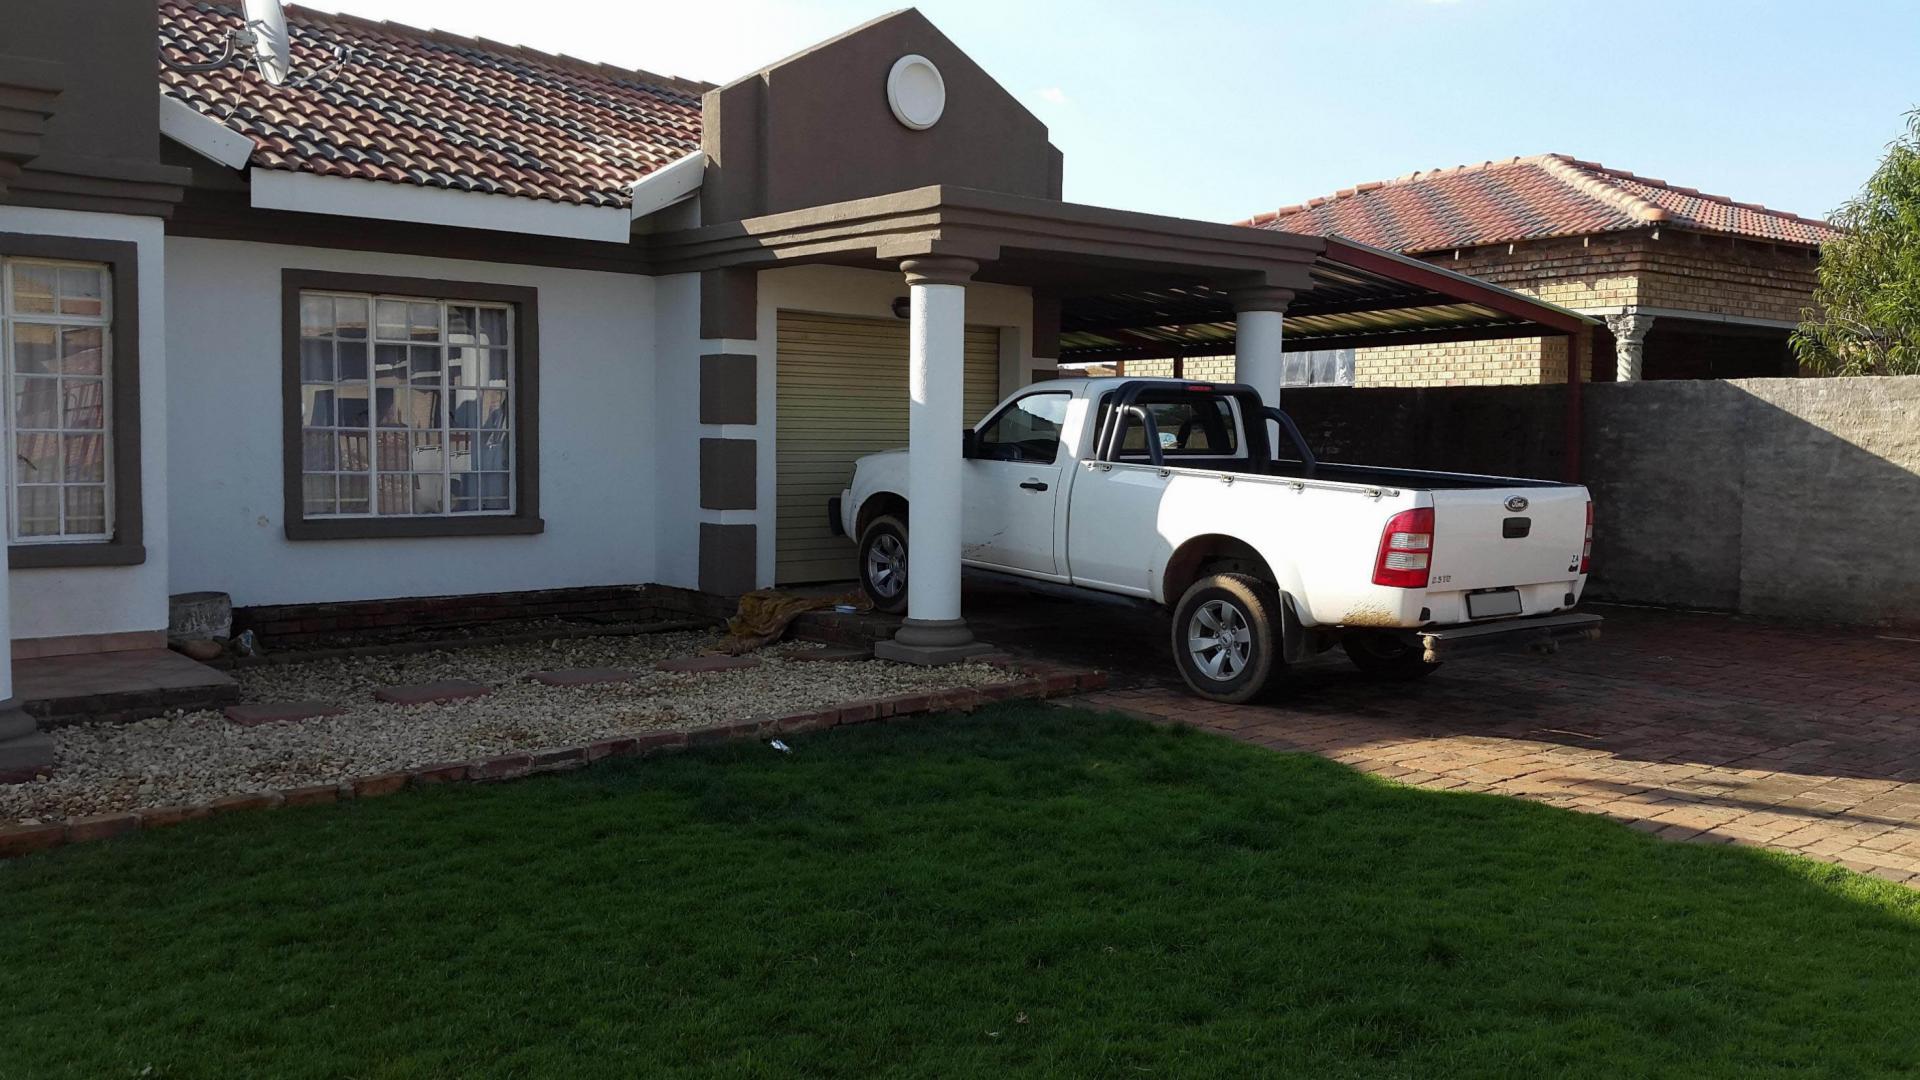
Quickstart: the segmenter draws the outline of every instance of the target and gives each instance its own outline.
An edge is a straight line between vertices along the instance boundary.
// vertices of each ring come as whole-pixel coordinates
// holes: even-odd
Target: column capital
[[[899,265],[909,285],[930,285],[934,284],[965,285],[978,270],[979,264],[975,260],[956,256],[928,255],[902,259]]]
[[[1630,341],[1635,344],[1641,343],[1654,324],[1655,316],[1641,313],[1635,310],[1629,310],[1619,313],[1602,316],[1610,331],[1618,341]]]
[[[1296,294],[1294,290],[1276,286],[1252,285],[1228,288],[1227,293],[1236,314],[1248,312],[1263,311],[1284,312]]]

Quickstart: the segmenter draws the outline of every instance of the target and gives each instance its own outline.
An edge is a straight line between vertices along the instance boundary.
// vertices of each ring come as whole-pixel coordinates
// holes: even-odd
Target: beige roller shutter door
[[[850,580],[855,576],[852,540],[832,535],[827,522],[827,502],[848,484],[856,457],[908,445],[908,323],[903,320],[879,320],[783,311],[778,315],[776,479],[777,485],[776,581],[781,584]],[[970,426],[998,402],[998,330],[971,326],[965,332],[965,420]]]

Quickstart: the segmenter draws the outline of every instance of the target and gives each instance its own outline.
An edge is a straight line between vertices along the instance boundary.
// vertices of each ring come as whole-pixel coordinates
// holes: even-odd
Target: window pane
[[[510,509],[510,473],[486,473],[481,475],[481,492],[482,502],[481,509],[497,511]]]
[[[47,325],[20,323],[13,327],[14,371],[19,374],[56,373],[55,328]]]
[[[302,407],[303,425],[309,427],[324,427],[333,425],[335,414],[335,390],[330,386],[309,386],[303,386],[302,393],[303,398]]]
[[[474,307],[456,305],[447,307],[447,330],[449,342],[461,344],[471,343],[477,321]]]
[[[478,386],[483,378],[485,363],[485,350],[469,347],[449,349],[448,368],[448,381],[450,385],[463,386]]]
[[[380,300],[376,304],[377,337],[382,340],[405,340],[407,336],[407,305],[404,301]]]
[[[104,336],[101,326],[88,327],[63,327],[60,331],[62,362],[62,369],[65,374],[102,375],[103,346]]]
[[[104,483],[106,479],[105,464],[105,436],[100,434],[86,435],[68,435],[63,437],[62,468],[62,478],[68,482]]]
[[[303,469],[312,472],[326,472],[336,469],[335,437],[331,432],[305,432],[303,436]]]
[[[414,383],[438,387],[441,380],[441,367],[443,355],[441,348],[437,346],[415,347],[409,349],[411,377]]]
[[[1055,460],[1060,439],[1060,431],[1071,395],[1063,393],[1032,394],[1018,400],[1001,413],[979,433],[976,442],[983,457],[996,460],[1050,463]]]
[[[59,436],[52,432],[16,433],[16,476],[19,483],[52,483],[59,479]]]
[[[408,471],[413,467],[409,447],[409,436],[403,431],[382,431],[377,435],[378,455],[378,468],[384,472]]]
[[[343,384],[333,391],[336,414],[335,425],[344,428],[365,428],[369,425],[368,402],[368,389],[363,385]]]
[[[63,413],[63,426],[70,429],[99,429],[103,427],[104,409],[104,383],[99,379],[64,379],[62,383]]]
[[[438,471],[443,467],[444,455],[444,433],[437,431],[413,434],[410,465],[413,470],[424,472]],[[401,468],[406,467],[408,463],[402,463]]]
[[[334,334],[343,339],[364,339],[367,334],[368,312],[368,301],[364,298],[336,297],[333,302],[335,327]]]
[[[97,485],[69,486],[65,488],[66,510],[65,533],[71,535],[99,535],[106,531],[106,510],[105,487]]]
[[[479,509],[480,499],[480,474],[468,472],[454,473],[451,479],[451,508],[454,513],[473,512]]]
[[[410,477],[405,474],[396,475],[384,474],[378,477],[377,499],[378,501],[377,512],[381,514],[409,514],[413,512]]]
[[[439,341],[441,332],[439,305],[428,303],[410,303],[408,316],[409,336],[416,341]]]
[[[407,347],[399,345],[380,344],[375,346],[374,365],[374,377],[377,385],[388,386],[398,385],[405,381],[407,364]]]
[[[23,537],[54,536],[59,534],[59,510],[60,488],[56,486],[23,487],[16,488],[17,524],[18,534]]]
[[[437,472],[432,474],[412,474],[412,513],[432,514],[444,512],[445,504],[445,478]]]
[[[367,346],[359,342],[340,342],[336,347],[336,378],[341,381],[364,381],[367,377]]]
[[[336,437],[336,454],[339,469],[343,471],[366,471],[370,466],[370,436],[363,431],[340,432]]]
[[[472,467],[490,471],[506,470],[511,468],[510,438],[506,432],[485,432],[479,436],[479,449],[475,455]]]
[[[16,313],[37,314],[53,312],[56,274],[56,268],[47,266],[16,262],[13,266],[13,309]]]
[[[511,370],[510,354],[505,350],[495,349],[489,351],[485,381],[487,385],[498,386],[508,386]]]
[[[336,508],[336,478],[330,475],[308,475],[303,478],[303,496],[304,510],[307,515],[324,515],[334,513]]]
[[[330,298],[303,294],[301,301],[301,333],[303,337],[325,336],[332,332],[333,323],[332,316],[333,308]]]
[[[343,475],[338,478],[337,492],[339,501],[339,512],[345,514],[363,514],[369,512],[369,478],[363,475]]]
[[[48,429],[58,427],[58,381],[52,378],[21,378],[16,380],[15,423],[17,429]]]
[[[510,344],[507,339],[507,310],[498,308],[486,308],[479,311],[479,323],[481,343],[494,346],[505,346]]]
[[[334,378],[333,348],[335,344],[327,340],[303,339],[300,346],[302,380],[310,382],[331,382]]]
[[[94,317],[104,314],[104,270],[97,267],[63,267],[59,269],[60,312],[64,314]]]

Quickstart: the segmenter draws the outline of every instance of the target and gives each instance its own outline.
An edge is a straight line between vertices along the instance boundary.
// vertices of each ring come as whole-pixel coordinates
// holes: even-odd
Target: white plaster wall
[[[157,630],[166,628],[169,561],[167,441],[167,313],[163,229],[159,218],[0,206],[0,231],[128,241],[138,244],[141,444],[138,448],[115,446],[115,454],[138,452],[142,458],[142,514],[146,562],[137,566],[14,570],[9,573],[11,589],[11,636],[16,639]]]
[[[808,266],[762,271],[758,280],[757,341],[727,343],[729,352],[751,352],[757,357],[758,439],[756,511],[730,512],[726,520],[750,520],[758,524],[756,581],[763,588],[774,582],[776,545],[777,321],[781,310],[895,319],[891,303],[908,292],[904,277],[898,273],[825,266]],[[1025,383],[1024,373],[1032,367],[1032,295],[1028,288],[978,283],[966,287],[966,324],[1002,328],[1001,391],[1003,396]]]
[[[695,468],[690,457],[661,461],[655,450],[654,282],[634,275],[242,242],[173,237],[165,241],[169,263],[167,344],[172,357],[166,426],[171,436],[171,590],[226,590],[237,604],[300,603],[648,582],[656,579],[656,505],[662,472]],[[529,286],[539,289],[541,513],[547,528],[536,536],[288,541],[282,527],[280,272],[286,268],[421,277]]]
[[[699,335],[699,274],[666,275],[653,280],[656,309],[654,351],[659,360],[654,366],[653,421],[656,460],[670,465],[657,470],[655,516],[658,543],[655,581],[685,588],[697,588],[700,512],[698,504],[698,441],[704,429],[719,433],[720,427],[703,428],[698,422],[700,355],[724,351],[718,342],[702,342]]]

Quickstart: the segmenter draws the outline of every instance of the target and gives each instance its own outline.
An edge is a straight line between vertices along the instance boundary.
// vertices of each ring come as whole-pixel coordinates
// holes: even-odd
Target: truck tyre
[[[877,611],[892,614],[902,613],[907,609],[908,537],[906,522],[892,515],[882,515],[871,521],[860,536],[857,560],[860,584]]]
[[[1441,665],[1436,662],[1426,662],[1422,648],[1413,635],[1386,631],[1346,630],[1341,635],[1341,645],[1355,665],[1365,674],[1384,681],[1410,681],[1428,676]]]
[[[1270,585],[1250,575],[1222,572],[1200,579],[1187,589],[1175,607],[1172,630],[1172,649],[1176,666],[1189,687],[1201,697],[1228,703],[1245,703],[1261,693],[1280,664],[1279,599]]]

